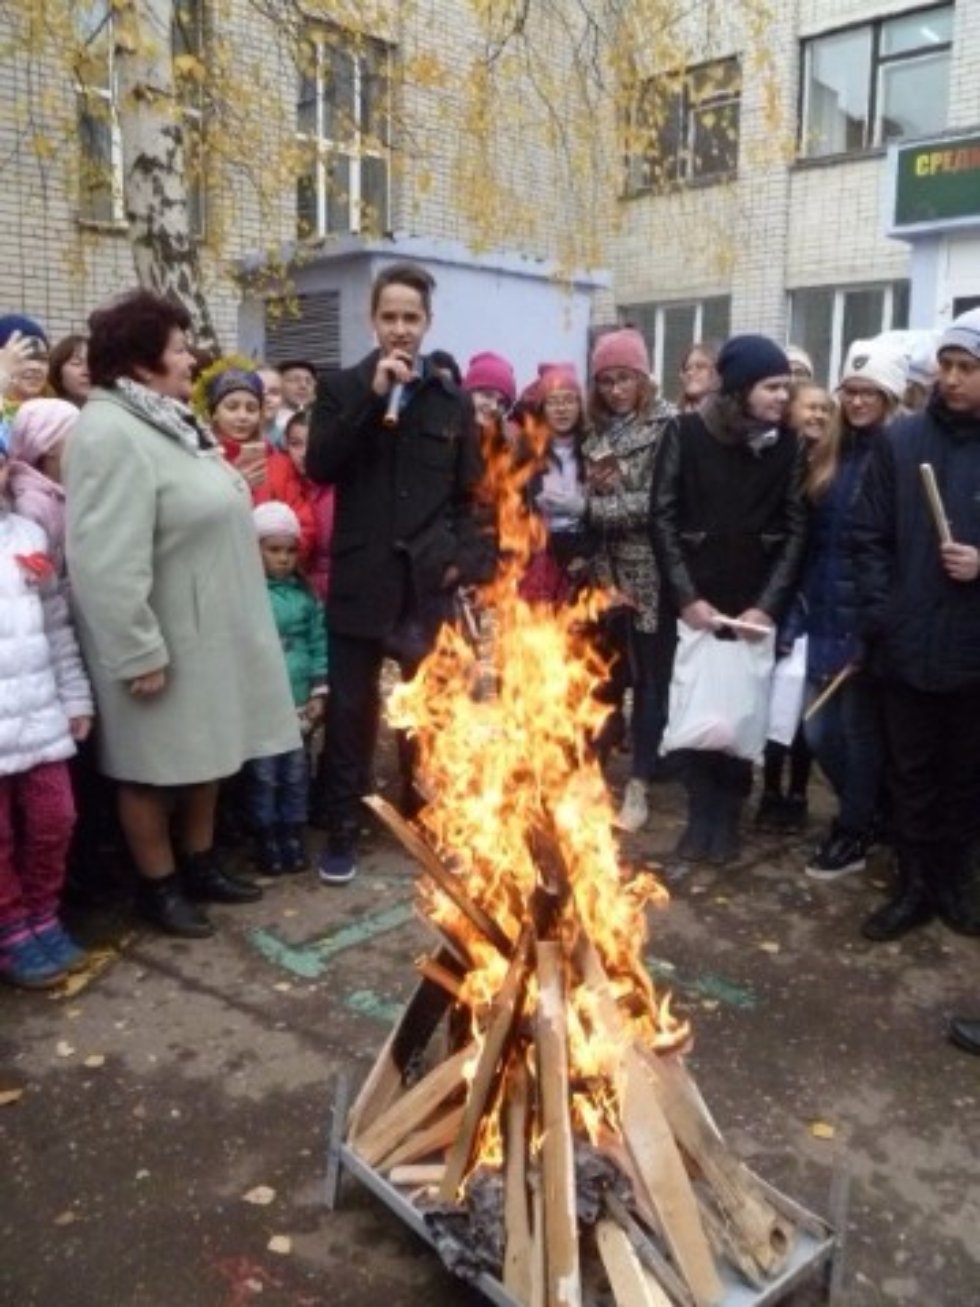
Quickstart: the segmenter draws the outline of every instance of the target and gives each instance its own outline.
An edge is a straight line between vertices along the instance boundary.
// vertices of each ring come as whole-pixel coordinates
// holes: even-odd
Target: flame
[[[666,890],[649,874],[632,879],[621,865],[613,830],[613,805],[591,746],[609,710],[595,696],[609,669],[588,636],[605,599],[593,592],[558,610],[520,598],[519,583],[530,556],[545,543],[545,527],[526,506],[526,486],[539,467],[547,433],[532,423],[525,429],[521,455],[496,433],[484,436],[483,502],[494,508],[501,560],[496,580],[480,595],[490,634],[477,649],[450,625],[441,629],[434,649],[412,681],[393,690],[387,711],[393,725],[409,731],[418,743],[421,779],[432,799],[419,817],[429,839],[460,878],[465,891],[515,942],[537,895],[546,890],[559,905],[552,928],[570,938],[579,930],[594,944],[609,976],[626,1043],[637,1039],[650,1048],[672,1048],[688,1039],[688,1026],[670,1013],[669,996],[658,996],[642,961],[648,934],[645,907],[667,903]],[[604,1032],[591,991],[579,984],[569,989],[567,1014],[573,1121],[592,1141],[618,1120],[617,1075],[624,1047]],[[423,911],[452,938],[463,942],[473,965],[464,979],[461,998],[471,1010],[475,1037],[481,1038],[507,971],[508,960],[480,936],[446,896],[424,879],[420,884]],[[479,1163],[498,1164],[503,1151],[497,1110],[481,1124]],[[534,1011],[536,992],[532,975],[525,999],[525,1011]]]

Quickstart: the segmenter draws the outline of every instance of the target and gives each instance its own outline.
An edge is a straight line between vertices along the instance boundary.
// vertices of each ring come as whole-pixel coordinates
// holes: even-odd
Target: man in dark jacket
[[[453,591],[459,584],[486,579],[489,551],[479,525],[474,496],[482,469],[472,403],[442,371],[432,368],[420,350],[431,321],[432,276],[418,264],[400,263],[385,267],[372,286],[371,316],[379,347],[354,367],[322,378],[312,416],[307,469],[312,480],[336,486],[336,512],[327,613],[331,651],[321,795],[329,838],[319,875],[327,883],[344,883],[354,876],[360,797],[372,789],[371,771],[380,711],[379,680],[383,659],[393,656],[409,676],[431,648],[439,627],[451,612]]]
[[[895,893],[861,928],[869,940],[894,940],[937,914],[951,928],[965,934],[980,934],[974,867],[980,822],[980,309],[958,317],[942,336],[938,349],[939,381],[926,410],[897,422],[875,450],[852,523],[852,545],[872,666],[882,680],[888,766],[893,797],[899,880]],[[933,466],[954,542],[942,543],[923,488],[922,464]]]

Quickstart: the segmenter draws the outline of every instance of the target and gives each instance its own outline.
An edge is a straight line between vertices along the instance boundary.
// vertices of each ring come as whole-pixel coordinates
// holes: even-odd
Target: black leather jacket
[[[793,597],[805,549],[807,516],[803,493],[804,454],[795,434],[779,428],[755,450],[742,433],[708,422],[700,411],[681,416],[669,423],[661,439],[651,496],[651,536],[665,588],[677,610],[698,599],[705,599],[722,613],[733,617],[753,606],[762,609],[777,623]]]

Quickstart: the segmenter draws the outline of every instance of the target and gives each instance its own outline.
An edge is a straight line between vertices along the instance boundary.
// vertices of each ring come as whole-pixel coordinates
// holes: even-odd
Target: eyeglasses
[[[841,387],[840,394],[842,399],[856,403],[871,403],[882,398],[881,392],[873,389],[853,389],[849,387]]]
[[[620,373],[602,373],[596,379],[596,384],[600,390],[610,392],[619,389],[626,389],[639,383],[640,377],[638,373],[631,371],[625,371]]]
[[[545,408],[568,409],[578,407],[579,400],[576,394],[552,394],[545,397],[544,404]]]

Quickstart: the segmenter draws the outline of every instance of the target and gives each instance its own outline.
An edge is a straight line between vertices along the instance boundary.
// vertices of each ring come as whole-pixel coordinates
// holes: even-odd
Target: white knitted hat
[[[843,387],[848,381],[864,381],[898,401],[902,400],[907,383],[907,364],[904,355],[892,347],[875,340],[855,340],[850,347],[840,379],[839,386]]]
[[[301,535],[301,528],[296,513],[287,504],[277,501],[271,501],[256,506],[253,510],[253,519],[259,540],[273,536],[282,536],[299,539]]]

